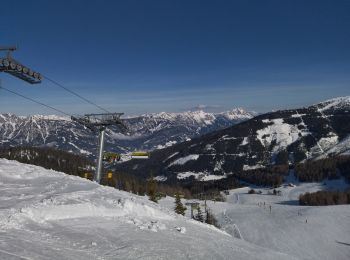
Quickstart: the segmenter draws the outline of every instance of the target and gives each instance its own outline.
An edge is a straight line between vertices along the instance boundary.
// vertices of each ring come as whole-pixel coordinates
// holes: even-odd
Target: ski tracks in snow
[[[224,228],[225,231],[230,234],[234,237],[238,239],[240,239],[244,240],[240,231],[238,227],[234,222],[232,218],[230,218],[226,213],[226,209],[223,213],[223,218],[226,224]],[[237,198],[239,198],[238,195]]]

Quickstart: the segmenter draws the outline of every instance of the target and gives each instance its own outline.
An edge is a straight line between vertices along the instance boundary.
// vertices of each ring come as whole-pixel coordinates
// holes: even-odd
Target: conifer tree
[[[205,223],[213,225],[217,227],[219,227],[218,223],[216,219],[209,208],[208,210],[207,208],[206,212],[206,216]]]
[[[181,199],[179,193],[176,193],[175,196],[175,207],[174,209],[177,214],[179,214],[184,215],[186,210],[186,207],[182,204]]]
[[[201,209],[199,205],[197,209],[197,213],[195,217],[195,218],[197,221],[204,222],[204,217]]]
[[[152,173],[151,176],[148,180],[147,183],[147,195],[148,195],[150,200],[157,203],[158,201],[156,196],[157,188],[157,183],[155,179],[154,180]]]

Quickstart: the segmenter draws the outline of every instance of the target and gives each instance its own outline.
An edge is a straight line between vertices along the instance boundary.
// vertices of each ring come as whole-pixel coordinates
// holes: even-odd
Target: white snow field
[[[192,259],[298,259],[293,256],[263,247],[231,236],[225,232],[208,225],[177,215],[171,210],[149,201],[147,198],[134,195],[111,188],[101,186],[87,180],[35,166],[23,164],[0,158],[0,260],[15,259],[76,259]],[[333,215],[340,213],[344,216],[336,219],[344,224],[349,218],[349,210],[345,215],[342,207],[338,207]],[[263,227],[260,232],[256,230],[258,242],[272,232],[265,232],[269,227]],[[339,256],[346,256],[346,251],[349,247],[339,244]],[[348,227],[342,225],[343,231],[335,230],[334,234],[342,234],[347,231]],[[236,204],[228,204],[228,212],[235,211]],[[337,237],[338,241],[348,242],[347,235]],[[247,234],[242,224],[243,237],[249,238],[255,234]],[[261,219],[262,226],[268,220]],[[314,220],[310,217],[310,228]],[[259,224],[251,222],[251,226]],[[274,242],[270,247],[276,247]],[[255,221],[261,221],[255,217]],[[261,216],[266,213],[262,211]]]
[[[293,256],[299,259],[313,259],[346,260],[350,259],[350,205],[324,206],[298,206],[298,198],[301,193],[309,192],[313,192],[324,189],[341,190],[349,186],[342,180],[326,181],[326,186],[322,183],[298,183],[290,174],[288,183],[276,190],[281,190],[281,196],[271,195],[267,195],[268,192],[272,193],[272,189],[259,188],[255,187],[255,191],[262,191],[262,194],[248,194],[249,187],[231,190],[226,202],[216,202],[208,201],[207,204],[216,216],[222,229],[229,233],[233,236],[257,245]],[[174,203],[172,198],[167,197],[159,203],[166,207],[173,207]],[[190,216],[190,209],[185,213]],[[203,200],[200,205],[203,207]]]

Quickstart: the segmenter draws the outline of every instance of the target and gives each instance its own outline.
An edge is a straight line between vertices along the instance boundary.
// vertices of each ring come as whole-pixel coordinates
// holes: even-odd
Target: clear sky
[[[30,1],[1,1],[0,45],[18,44],[19,50],[13,54],[16,59],[88,98],[109,110],[134,114],[163,111],[176,112],[186,110],[199,105],[206,105],[221,111],[239,106],[259,112],[302,106],[338,96],[350,95],[350,1],[334,0],[278,0],[274,1],[262,0],[222,1],[164,0],[154,1],[70,0]],[[1,72],[0,78],[4,87],[9,88],[71,113],[102,112],[45,81],[40,85],[32,86]],[[55,113],[0,90],[0,112],[10,112],[23,115],[32,114],[50,114]]]

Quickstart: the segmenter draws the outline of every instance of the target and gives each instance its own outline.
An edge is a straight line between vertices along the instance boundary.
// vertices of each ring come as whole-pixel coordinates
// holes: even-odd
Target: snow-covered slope
[[[142,197],[119,191],[112,188],[100,186],[90,181],[37,167],[3,159],[0,159],[0,259],[4,260],[11,259],[135,259],[297,259],[282,253],[273,251],[230,236],[226,233],[211,226],[199,223],[176,214]]]
[[[263,114],[227,128],[216,131],[184,143],[178,144],[162,150],[153,152],[150,160],[135,167],[138,162],[130,161],[123,165],[124,169],[139,175],[143,172],[153,171],[156,175],[161,174],[167,177],[192,172],[192,176],[209,175],[214,174],[224,176],[250,169],[261,168],[277,164],[292,164],[308,159],[312,159],[338,155],[349,155],[350,147],[349,135],[350,131],[350,97],[342,97],[329,100],[307,107],[296,109],[284,110]],[[186,160],[195,156],[196,160]]]
[[[345,96],[343,97],[339,97],[331,99],[325,101],[314,105],[318,107],[320,111],[324,111],[332,109],[343,109],[341,108],[347,109],[349,108],[350,100],[350,96]]]
[[[119,152],[125,152],[137,150],[152,150],[156,148],[163,148],[179,142],[185,141],[209,132],[231,126],[237,123],[252,117],[253,115],[241,109],[234,109],[231,111],[216,114],[199,111],[192,111],[180,113],[167,113],[147,114],[136,117],[129,117],[124,119],[125,124],[129,127],[130,135],[119,134],[116,128],[107,130],[107,149]],[[48,146],[57,148],[68,151],[90,155],[94,155],[97,141],[97,137],[87,129],[65,117],[51,116],[44,116],[38,115],[26,117],[9,114],[0,114],[0,144],[11,146],[25,145],[34,146]]]
[[[281,190],[281,196],[271,195],[267,193],[272,193],[272,189],[260,188],[254,187],[256,191],[261,191],[263,194],[248,194],[250,187],[231,190],[226,202],[216,202],[208,201],[207,205],[216,216],[222,229],[239,239],[267,248],[294,256],[300,259],[315,260],[323,259],[326,260],[345,260],[350,259],[350,205],[324,206],[298,206],[298,199],[299,195],[306,192],[314,192],[319,190],[330,189],[337,190],[349,187],[343,180],[326,181],[326,185],[318,183],[301,183],[297,182],[290,177],[289,182],[295,185],[285,185],[277,190]],[[168,197],[159,202],[165,207],[171,207],[174,201],[172,198]],[[204,210],[204,202],[200,201],[200,202]]]

